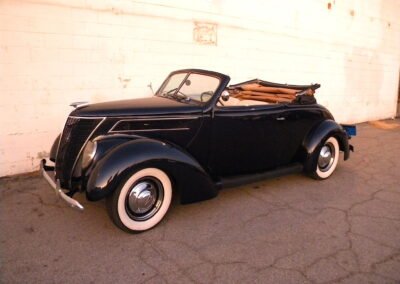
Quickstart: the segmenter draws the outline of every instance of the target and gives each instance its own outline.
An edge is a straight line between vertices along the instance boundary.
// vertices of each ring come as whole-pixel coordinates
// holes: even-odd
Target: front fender
[[[175,187],[180,191],[181,203],[189,203],[209,199],[216,196],[218,192],[215,184],[196,160],[187,153],[180,149],[172,145],[155,140],[144,138],[128,141],[124,141],[111,149],[93,165],[87,180],[86,187],[86,195],[89,200],[94,201],[99,200],[111,194],[122,181],[134,172],[142,168],[149,167],[157,167],[166,172],[169,176]]]
[[[51,161],[55,162],[56,160],[56,158],[61,137],[61,132],[56,138],[51,148],[49,157]]]
[[[350,152],[347,134],[341,126],[333,120],[328,119],[323,121],[311,130],[303,142],[303,148],[308,158],[312,155],[321,142],[325,140],[329,136],[333,136],[338,139],[340,150],[344,152],[344,160],[348,159],[350,154],[348,153]]]

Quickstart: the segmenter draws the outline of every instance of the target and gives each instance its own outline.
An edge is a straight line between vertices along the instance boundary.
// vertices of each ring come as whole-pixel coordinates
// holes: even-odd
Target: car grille
[[[100,123],[101,119],[88,119],[84,118],[69,117],[65,125],[60,141],[57,154],[55,166],[56,166],[56,178],[60,180],[60,183],[63,188],[70,188],[70,180],[75,162],[82,148],[89,137],[98,124]]]

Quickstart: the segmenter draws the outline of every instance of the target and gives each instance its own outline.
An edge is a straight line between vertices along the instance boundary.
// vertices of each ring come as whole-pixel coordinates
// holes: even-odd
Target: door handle
[[[285,120],[287,118],[283,117],[277,117],[276,120],[281,121]]]

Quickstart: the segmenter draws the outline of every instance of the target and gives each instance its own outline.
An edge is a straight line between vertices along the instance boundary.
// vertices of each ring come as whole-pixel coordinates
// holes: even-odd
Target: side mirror
[[[224,90],[221,95],[222,100],[224,101],[228,101],[230,96],[230,93],[226,90]]]

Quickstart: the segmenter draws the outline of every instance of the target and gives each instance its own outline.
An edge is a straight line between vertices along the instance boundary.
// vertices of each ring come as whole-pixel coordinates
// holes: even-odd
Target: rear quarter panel
[[[282,139],[280,160],[280,165],[284,165],[293,162],[302,162],[305,160],[303,143],[313,129],[322,122],[328,119],[333,119],[333,117],[327,109],[317,104],[309,105],[288,104],[283,114],[286,120],[281,123],[280,127],[284,128],[285,135]]]

